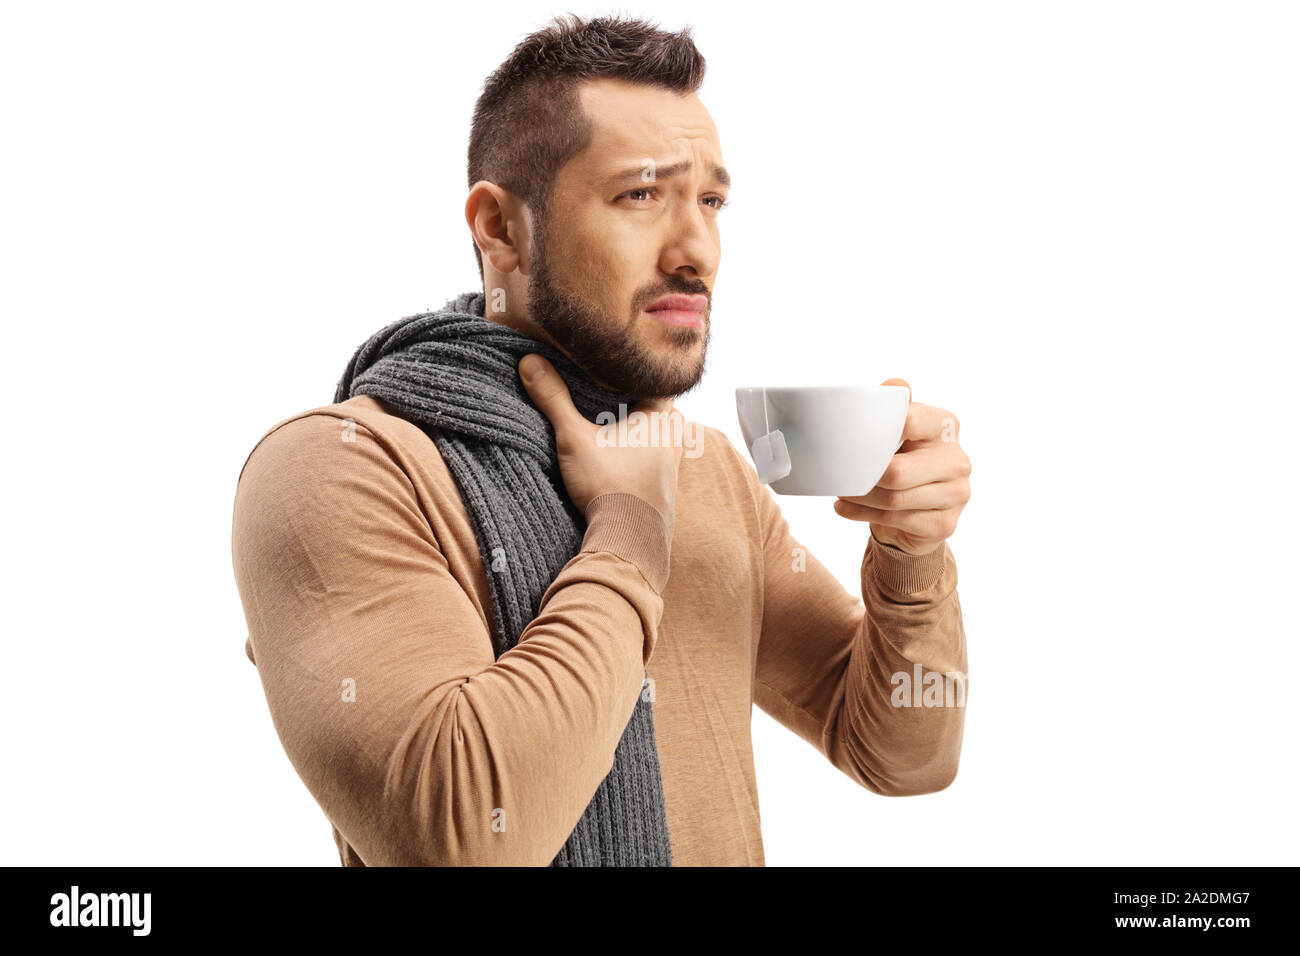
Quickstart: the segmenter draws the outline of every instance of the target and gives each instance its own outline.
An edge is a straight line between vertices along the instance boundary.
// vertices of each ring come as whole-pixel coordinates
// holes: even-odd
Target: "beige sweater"
[[[682,459],[673,536],[656,508],[630,493],[605,494],[591,502],[582,550],[562,569],[517,646],[494,661],[489,633],[490,590],[468,515],[433,441],[369,396],[292,415],[266,432],[247,458],[235,492],[232,549],[234,570],[248,625],[247,655],[257,666],[277,734],[295,769],[330,821],[343,865],[546,865],[557,854],[606,772],[639,693],[651,694],[675,865],[763,865],[764,859],[749,726],[754,703],[806,740],[861,786],[884,795],[920,794],[945,788],[956,775],[963,731],[962,681],[948,680],[949,706],[917,706],[922,688],[913,688],[902,707],[892,675],[965,674],[967,663],[954,560],[949,546],[919,558],[869,540],[861,563],[861,602],[792,536],[772,494],[722,432],[699,424],[703,453]]]

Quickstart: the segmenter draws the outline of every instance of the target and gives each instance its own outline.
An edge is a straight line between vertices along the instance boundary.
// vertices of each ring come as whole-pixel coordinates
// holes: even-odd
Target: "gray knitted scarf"
[[[638,398],[602,389],[552,346],[485,318],[483,292],[467,292],[448,301],[442,310],[408,316],[380,330],[357,349],[338,384],[335,403],[363,393],[379,400],[422,428],[435,443],[459,489],[474,528],[492,593],[494,656],[513,648],[527,625],[538,615],[540,600],[561,569],[579,552],[586,522],[565,493],[550,421],[530,400],[516,371],[519,358],[532,351],[547,358],[566,382],[576,408],[593,423],[602,410],[617,414],[620,401],[631,407]],[[671,866],[671,853],[651,703],[641,694],[617,747],[612,766],[551,866]]]

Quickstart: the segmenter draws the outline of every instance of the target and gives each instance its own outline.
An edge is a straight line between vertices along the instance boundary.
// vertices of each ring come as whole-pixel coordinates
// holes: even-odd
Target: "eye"
[[[642,187],[628,191],[618,197],[620,199],[631,196],[638,193],[651,193],[656,191],[646,187]]]
[[[636,188],[638,189],[629,190],[615,198],[620,199],[629,198],[641,193],[652,194],[657,194],[657,189],[646,187]],[[727,208],[730,204],[729,200],[717,195],[712,195],[714,196],[706,197],[706,201],[711,200],[716,201],[715,205],[710,206],[713,210],[718,211]]]

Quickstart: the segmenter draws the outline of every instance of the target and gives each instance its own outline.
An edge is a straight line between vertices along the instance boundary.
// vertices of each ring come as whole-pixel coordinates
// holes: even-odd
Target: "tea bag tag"
[[[766,391],[764,387],[763,393],[764,425],[767,432],[754,441],[750,449],[751,457],[755,464],[756,471],[761,482],[767,484],[786,476],[791,472],[792,466],[784,436],[779,429],[772,430],[768,420]]]
[[[783,433],[779,429],[760,436],[751,447],[750,451],[759,478],[762,483],[768,484],[789,474],[792,469],[791,463]]]

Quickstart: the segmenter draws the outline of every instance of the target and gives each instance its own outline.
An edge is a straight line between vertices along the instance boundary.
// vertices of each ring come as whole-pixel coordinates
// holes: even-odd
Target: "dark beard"
[[[677,397],[695,387],[704,375],[712,316],[707,317],[704,330],[665,326],[669,346],[684,355],[693,350],[702,334],[704,340],[698,361],[686,366],[655,354],[640,344],[631,333],[643,303],[634,303],[632,315],[621,326],[580,298],[556,287],[542,236],[546,226],[539,224],[534,241],[533,264],[528,283],[529,318],[548,333],[584,370],[608,387],[643,399]],[[667,287],[656,292],[651,301],[666,293],[709,294],[704,284],[674,277],[666,282]]]

